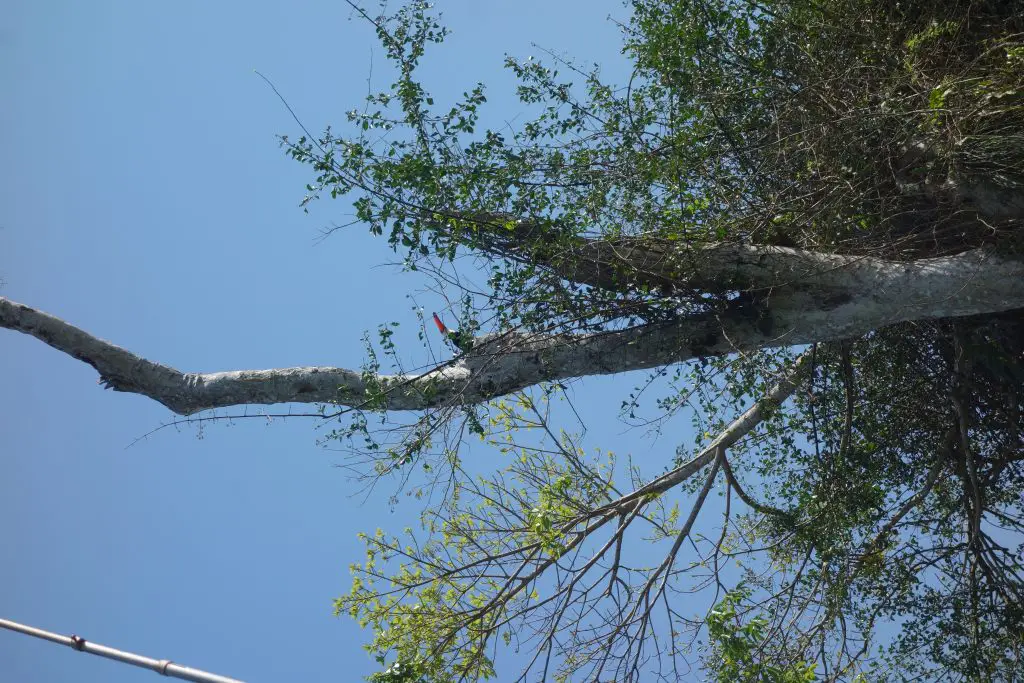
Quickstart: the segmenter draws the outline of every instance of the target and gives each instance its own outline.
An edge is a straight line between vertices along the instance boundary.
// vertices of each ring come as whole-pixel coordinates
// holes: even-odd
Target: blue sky
[[[297,126],[254,69],[267,74],[314,133],[361,104],[371,72],[375,88],[386,87],[382,55],[371,30],[340,1],[273,3],[13,0],[0,26],[0,132],[0,294],[53,314],[142,355],[185,370],[206,371],[303,365],[358,366],[363,356],[361,336],[384,321],[401,320],[407,341],[416,335],[408,296],[423,282],[382,263],[394,260],[386,245],[357,227],[318,242],[321,229],[346,220],[346,203],[315,204],[307,216],[297,208],[309,171],[284,157],[273,134],[298,132]],[[344,455],[317,447],[315,424],[301,420],[248,421],[164,430],[127,447],[172,416],[160,406],[142,397],[103,391],[92,369],[24,335],[0,330],[0,516],[3,520],[3,560],[0,564],[0,616],[250,681],[354,680],[373,668],[355,624],[331,616],[331,600],[349,585],[348,564],[361,558],[356,531],[404,527],[416,510],[410,505],[392,511],[382,496],[365,499],[337,466]],[[607,65],[611,81],[624,75],[618,29],[606,17],[627,17],[618,0],[575,2],[441,0],[438,4],[455,33],[428,59],[424,73],[438,98],[453,98],[479,80],[490,84],[490,125],[519,114],[502,56],[538,54],[532,42]],[[23,682],[151,680],[153,674],[4,631],[0,636],[0,679]],[[613,418],[630,378],[605,378],[578,385],[578,401],[592,419],[590,442],[667,463],[676,442],[642,442]]]

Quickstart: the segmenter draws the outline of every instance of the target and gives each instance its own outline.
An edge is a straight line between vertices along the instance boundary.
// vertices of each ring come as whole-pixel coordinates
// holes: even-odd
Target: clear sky
[[[254,68],[269,76],[314,133],[361,104],[374,66],[373,86],[386,87],[374,34],[339,0],[280,2],[180,2],[12,0],[0,21],[0,238],[0,294],[54,314],[146,357],[194,372],[313,364],[359,367],[363,331],[399,319],[406,340],[415,338],[409,298],[423,282],[383,264],[394,259],[384,243],[357,227],[319,242],[320,229],[346,220],[347,203],[320,203],[306,216],[297,207],[310,172],[284,157],[273,136],[299,130]],[[4,551],[0,565],[0,617],[251,681],[353,681],[373,668],[355,623],[331,616],[331,600],[349,586],[348,564],[362,557],[355,533],[408,524],[413,506],[393,510],[379,497],[362,498],[339,467],[344,455],[317,446],[315,424],[298,420],[166,429],[126,448],[172,416],[147,398],[101,390],[93,369],[21,334],[0,329],[0,513]],[[502,56],[538,54],[531,42],[612,66],[623,74],[618,29],[606,17],[627,18],[619,1],[554,2],[538,0],[439,0],[453,37],[428,60],[426,73],[438,98],[453,97],[479,80],[490,83],[490,125],[517,115]],[[0,679],[22,683],[154,681],[155,674],[7,632],[0,632]],[[667,463],[678,440],[642,443],[613,418],[630,378],[589,379],[577,398],[592,420],[591,443]]]

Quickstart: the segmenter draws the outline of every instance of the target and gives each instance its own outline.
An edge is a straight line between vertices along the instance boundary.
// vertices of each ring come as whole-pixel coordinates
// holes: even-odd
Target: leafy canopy
[[[557,680],[679,680],[698,666],[716,680],[1011,680],[1020,667],[1024,621],[1020,540],[1024,475],[1020,423],[1024,329],[1019,311],[1006,314],[897,326],[840,342],[712,358],[658,370],[622,400],[623,420],[666,431],[688,417],[698,437],[656,471],[583,445],[585,422],[565,430],[555,424],[575,419],[564,385],[552,384],[476,407],[454,400],[400,428],[371,429],[382,401],[348,412],[333,437],[347,440],[372,477],[395,477],[429,502],[419,531],[365,535],[367,555],[337,607],[374,633],[369,647],[385,669],[370,680],[443,682],[494,678],[501,657],[516,650],[530,675]],[[420,62],[448,33],[426,2],[412,2],[389,16],[355,8],[374,28],[394,68],[395,82],[348,115],[351,133],[281,139],[288,154],[315,171],[306,199],[348,196],[358,221],[386,239],[406,265],[455,297],[462,330],[557,335],[651,327],[683,316],[716,314],[743,300],[770,308],[766,293],[740,280],[689,285],[687,251],[711,243],[729,242],[910,260],[986,247],[1018,254],[1024,172],[1024,14],[1014,2],[835,0],[633,0],[623,48],[635,67],[628,83],[612,85],[568,60],[507,59],[529,120],[515,130],[482,130],[486,88],[473,84],[455,103],[439,104],[416,75]],[[799,388],[736,443],[710,452],[691,473],[685,465],[788,372],[800,353]],[[387,361],[401,363],[387,327],[378,352],[370,348],[368,379]],[[675,272],[645,273],[635,247],[648,258],[678,258]],[[487,447],[486,466],[468,463],[469,435]],[[686,473],[669,489],[644,489],[663,472]],[[723,492],[723,510],[700,514],[711,490]],[[486,287],[461,287],[460,274],[484,274]]]

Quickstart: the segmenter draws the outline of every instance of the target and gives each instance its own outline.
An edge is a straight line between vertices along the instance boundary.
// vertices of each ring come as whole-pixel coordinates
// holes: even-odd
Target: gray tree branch
[[[695,244],[682,240],[645,235],[595,239],[559,235],[556,227],[499,214],[478,214],[464,220],[476,226],[475,240],[488,252],[542,265],[567,281],[614,291],[632,291],[647,288],[667,294],[718,294],[734,291],[795,288],[841,292],[858,288],[861,283],[907,264],[864,256],[833,254],[794,248],[728,242]],[[947,258],[916,260],[915,266],[926,268],[933,262],[940,266]]]
[[[903,263],[774,248],[754,255],[750,248],[735,245],[708,250],[700,278],[742,267],[774,281],[777,291],[769,290],[759,304],[627,329],[589,334],[537,336],[514,333],[480,339],[471,352],[419,375],[376,375],[337,367],[303,367],[190,374],[146,359],[92,335],[56,317],[0,297],[0,326],[26,333],[94,367],[107,388],[149,396],[180,415],[242,404],[326,403],[393,410],[418,410],[460,402],[477,403],[543,382],[653,368],[704,356],[848,338],[895,323],[990,313],[1024,307],[1024,264],[979,249],[954,256]],[[817,263],[816,271],[805,270],[809,263]],[[799,268],[786,259],[799,260]]]

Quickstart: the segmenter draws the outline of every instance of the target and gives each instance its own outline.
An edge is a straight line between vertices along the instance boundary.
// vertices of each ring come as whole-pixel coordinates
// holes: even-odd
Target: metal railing
[[[78,651],[96,655],[135,666],[152,670],[162,675],[200,683],[243,683],[242,681],[176,664],[169,660],[159,660],[119,650],[90,642],[76,635],[65,636],[0,618],[0,627],[59,644],[66,645]]]

